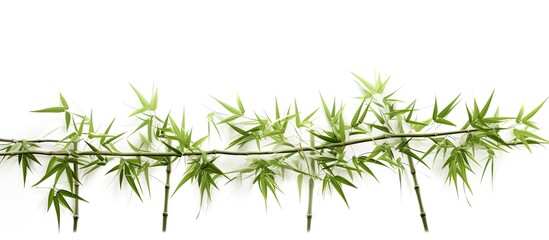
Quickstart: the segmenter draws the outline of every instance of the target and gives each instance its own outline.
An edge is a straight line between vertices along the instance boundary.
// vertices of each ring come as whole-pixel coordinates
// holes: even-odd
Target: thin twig
[[[356,139],[335,143],[330,143],[313,147],[300,147],[282,150],[262,151],[233,151],[213,149],[205,152],[208,155],[231,155],[235,156],[258,155],[286,154],[291,153],[317,151],[319,150],[352,145],[380,140],[398,138],[425,138],[450,135],[469,133],[477,132],[480,130],[474,129],[470,129],[468,130],[461,130],[436,133],[410,133],[384,134],[373,137]],[[201,152],[184,152],[180,155],[174,152],[116,152],[100,151],[96,152],[92,151],[73,151],[75,152],[62,151],[24,150],[26,151],[1,152],[0,156],[13,156],[27,154],[39,155],[62,156],[72,155],[89,156],[97,155],[104,156],[130,156],[153,157],[163,157],[198,156],[202,154]]]
[[[10,139],[0,138],[0,142],[13,143],[20,143],[24,141],[28,142],[29,143],[68,143],[67,141],[63,141],[54,139],[34,139],[30,140],[16,139]]]

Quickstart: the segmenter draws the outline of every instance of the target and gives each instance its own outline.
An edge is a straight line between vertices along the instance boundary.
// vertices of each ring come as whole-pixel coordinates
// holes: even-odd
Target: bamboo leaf
[[[60,94],[60,100],[62,107],[66,110],[70,109],[69,108],[69,107],[66,100],[65,99],[61,93]]]
[[[95,131],[93,123],[93,111],[91,111],[90,114],[88,129],[88,133],[94,133]]]
[[[223,106],[224,108],[230,112],[235,115],[241,116],[244,113],[239,110],[222,101],[221,101],[216,98],[214,98],[217,102]]]
[[[437,119],[435,119],[434,122],[446,125],[455,126],[456,126],[455,124],[445,119],[439,118]]]
[[[333,120],[332,121],[332,116],[330,111],[323,98],[322,95],[320,95],[323,109],[325,114],[326,118],[330,124],[331,124]]]
[[[348,208],[350,207],[344,193],[340,182],[338,182],[340,181],[335,179],[337,178],[329,178],[330,181],[329,182],[331,185],[336,191],[344,201]]]
[[[152,111],[155,111],[157,109],[158,103],[158,89],[155,89],[153,96],[150,103],[150,108],[148,108]]]
[[[438,104],[437,97],[435,97],[434,108],[433,107],[432,119],[435,120],[437,118],[438,114]]]
[[[163,141],[161,142],[169,149],[174,152],[180,157],[182,156],[182,152],[174,147]]]
[[[59,202],[63,206],[71,212],[73,212],[72,208],[70,206],[66,200],[61,193],[60,195],[58,190],[58,192],[57,195],[56,195]]]
[[[236,97],[238,107],[241,114],[245,113],[245,110],[240,97],[239,96],[238,94]]]
[[[484,118],[484,116],[486,116],[488,110],[492,100],[495,90],[493,90],[490,96],[484,106],[479,115],[480,118]]]
[[[65,112],[66,109],[63,107],[50,107],[48,108],[41,109],[39,110],[34,110],[30,112],[48,113],[56,113]]]
[[[231,116],[226,118],[221,121],[220,121],[216,124],[221,124],[230,122],[239,118],[240,117],[242,116],[238,115],[233,115]]]
[[[119,134],[111,137],[107,140],[103,142],[105,143],[102,143],[103,146],[107,145],[116,140],[120,137],[124,135],[126,133],[121,133]]]
[[[521,108],[516,118],[516,122],[519,123],[522,121],[522,117],[524,112],[524,103],[521,107]]]
[[[58,226],[58,230],[60,230],[60,210],[59,201],[57,196],[54,196],[53,199],[53,204],[55,209],[57,220]]]
[[[436,118],[444,118],[456,107],[459,102],[459,97],[462,95],[460,94],[454,98],[445,108],[436,115]],[[433,120],[435,120],[434,118]],[[491,98],[490,99],[491,101]]]
[[[297,177],[298,195],[299,193],[299,201],[301,201],[301,197],[303,182],[303,174],[299,174]]]
[[[522,122],[528,121],[537,113],[547,100],[547,97],[544,101],[535,108],[532,111],[522,118]]]
[[[100,160],[103,161],[105,161],[105,158],[100,154],[100,150],[98,149],[94,146],[88,142],[86,140],[86,143],[93,152],[98,153],[94,155]]]
[[[312,131],[310,131],[310,133],[319,138],[327,142],[332,143],[338,143],[341,141],[336,138],[330,137],[316,133]]]
[[[49,211],[50,208],[53,202],[53,199],[55,195],[55,192],[53,188],[51,188],[49,192],[48,199],[48,203],[47,210]]]
[[[338,175],[337,175],[332,178],[335,180],[336,180],[341,183],[354,188],[358,188],[356,186],[349,181],[343,177]]]
[[[142,109],[148,109],[150,108],[150,104],[140,92],[131,84],[130,85],[131,87],[135,93],[139,100],[142,106]],[[134,115],[133,113],[132,115]]]
[[[108,127],[106,129],[104,133],[104,137],[103,135],[100,140],[100,144],[103,145],[105,142],[106,138],[108,135],[116,118],[113,118],[113,119],[110,123]]]
[[[32,186],[34,187],[38,185],[50,177],[54,174],[58,172],[62,172],[61,173],[64,171],[65,165],[61,164],[57,164],[47,171],[45,175],[36,183]]]
[[[64,130],[68,130],[69,126],[70,126],[71,118],[71,114],[69,112],[65,112],[65,119],[66,129]]]

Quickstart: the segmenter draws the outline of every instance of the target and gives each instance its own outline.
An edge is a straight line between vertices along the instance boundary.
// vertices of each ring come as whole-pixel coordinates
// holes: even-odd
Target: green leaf
[[[95,133],[95,131],[93,123],[93,111],[91,111],[90,114],[88,129],[88,133]]]
[[[444,118],[456,107],[459,102],[458,100],[461,95],[460,93],[459,95],[454,98],[443,110],[438,113],[437,117],[440,118]]]
[[[324,135],[321,135],[312,131],[310,131],[310,133],[319,138],[327,142],[332,143],[339,143],[340,141],[336,138],[329,137]]]
[[[103,145],[107,145],[114,141],[125,134],[126,133],[121,133],[120,134],[110,137],[108,140],[104,141],[105,142],[101,144]]]
[[[343,177],[338,175],[337,175],[332,178],[335,180],[336,180],[341,183],[354,188],[358,188],[356,186],[349,181]]]
[[[484,116],[486,116],[488,110],[492,100],[495,90],[493,90],[490,96],[484,106],[479,115],[479,118],[484,118]]]
[[[55,195],[55,192],[53,188],[51,188],[49,192],[48,199],[48,205],[47,210],[49,211],[50,208],[53,202],[53,199]]]
[[[100,160],[103,161],[105,161],[105,158],[100,154],[100,150],[98,149],[94,146],[88,142],[86,140],[86,143],[93,152],[98,153],[94,155]]]
[[[36,183],[32,186],[34,187],[38,185],[50,177],[54,174],[58,172],[63,172],[66,166],[63,164],[57,164],[47,171],[45,175]],[[50,160],[54,162],[56,161],[54,160]]]
[[[60,230],[60,210],[59,201],[57,196],[54,196],[53,198],[53,202],[56,214],[58,225],[58,230]]]
[[[113,119],[107,128],[104,133],[104,134],[103,138],[102,136],[100,140],[100,144],[102,144],[102,146],[105,142],[106,138],[106,135],[107,137],[113,124],[116,118],[113,118]]]
[[[331,177],[330,179],[329,177],[329,182],[331,185],[338,193],[344,201],[348,208],[349,207],[350,207],[343,191],[341,184],[337,178],[333,177]]]
[[[227,123],[237,119],[242,116],[240,115],[233,115],[231,116],[226,118],[221,121],[220,120],[217,124]]]
[[[516,118],[516,122],[519,123],[522,121],[522,117],[524,112],[524,105],[522,105],[520,110]]]
[[[331,125],[332,122],[332,116],[330,111],[322,96],[323,95],[320,95],[323,109],[325,114],[326,118]]]
[[[529,120],[537,113],[547,100],[547,97],[545,100],[529,113],[525,116],[522,118],[522,122],[528,121]]]
[[[140,192],[135,183],[136,178],[135,173],[133,167],[126,167],[125,174],[126,181],[133,191],[138,197],[142,202],[143,200],[140,193]],[[128,171],[129,170],[131,171]]]
[[[233,107],[226,103],[221,101],[216,98],[214,98],[217,102],[223,106],[224,108],[230,112],[235,115],[241,116],[244,113],[239,110]]]
[[[86,117],[84,116],[81,121],[79,126],[77,130],[78,135],[81,136],[83,132],[83,128],[86,120]]]
[[[241,100],[238,94],[236,97],[238,107],[241,114],[245,113],[245,109],[244,108]]]
[[[232,124],[228,123],[229,126],[241,135],[246,136],[251,134],[247,132],[249,131],[246,131]]]
[[[182,152],[180,151],[174,147],[163,141],[161,142],[169,149],[174,152],[179,156],[177,157],[181,157],[182,156]]]
[[[130,117],[135,116],[144,112],[148,110],[148,108],[139,108],[141,109],[136,109],[133,113],[128,116]]]
[[[433,107],[432,119],[435,120],[437,118],[438,114],[438,104],[437,97],[435,97],[434,108]]]
[[[34,110],[30,112],[50,113],[56,113],[65,112],[66,109],[63,107],[49,107],[51,108],[46,108],[38,110]]]
[[[301,197],[303,182],[303,174],[299,174],[297,177],[298,195],[299,193],[299,201],[301,201]]]
[[[70,109],[69,108],[69,107],[67,103],[67,102],[61,93],[60,94],[60,100],[62,107],[66,110]]]
[[[150,103],[150,110],[155,111],[157,109],[158,103],[158,89],[155,89],[152,99]]]
[[[71,119],[71,114],[69,112],[65,112],[65,117],[66,129],[67,131],[70,125]]]
[[[72,208],[70,206],[66,200],[63,196],[63,195],[58,192],[57,197],[57,198],[61,204],[63,206],[71,212],[73,212]]]
[[[144,109],[148,109],[150,108],[150,104],[149,103],[141,93],[131,84],[130,85],[131,87],[135,93],[139,100],[143,108]]]
[[[439,118],[437,119],[435,119],[434,122],[446,125],[455,126],[456,126],[455,124],[445,119]]]

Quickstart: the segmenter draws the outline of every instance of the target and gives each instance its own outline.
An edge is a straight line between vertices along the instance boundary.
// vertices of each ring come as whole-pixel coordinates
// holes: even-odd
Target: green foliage
[[[356,105],[345,105],[334,100],[328,103],[321,94],[318,108],[303,112],[294,98],[293,104],[284,107],[275,97],[272,111],[256,112],[245,109],[242,99],[237,95],[234,101],[214,100],[220,109],[207,115],[208,135],[197,137],[186,123],[185,110],[178,121],[176,114],[158,115],[159,94],[156,88],[148,98],[130,84],[139,104],[129,115],[136,123],[136,127],[127,132],[115,130],[115,118],[103,129],[94,120],[94,111],[88,115],[73,112],[62,94],[59,94],[59,105],[32,111],[40,113],[63,113],[65,136],[60,140],[12,140],[0,139],[0,154],[2,161],[17,158],[25,184],[29,170],[40,163],[38,155],[51,155],[44,174],[32,187],[49,184],[48,211],[53,204],[60,226],[61,208],[78,212],[67,202],[67,198],[85,202],[76,192],[85,176],[108,166],[104,171],[117,176],[120,188],[125,185],[143,202],[144,187],[151,196],[151,169],[161,167],[166,169],[165,196],[165,211],[170,190],[169,182],[172,163],[184,160],[186,168],[171,196],[187,183],[195,184],[199,190],[201,207],[205,199],[211,201],[212,189],[218,189],[222,180],[229,182],[239,176],[257,185],[266,206],[270,195],[280,204],[281,183],[287,174],[296,180],[300,201],[304,177],[309,178],[309,202],[312,202],[312,191],[315,182],[322,182],[322,193],[336,193],[349,208],[349,202],[344,192],[349,188],[357,188],[357,180],[378,180],[378,170],[389,170],[397,174],[402,188],[402,177],[410,171],[417,186],[416,166],[429,169],[428,158],[439,164],[446,176],[446,183],[454,186],[455,190],[472,192],[473,185],[469,176],[479,171],[492,175],[498,154],[523,146],[531,152],[534,145],[547,144],[547,140],[536,132],[539,128],[533,119],[548,99],[527,112],[524,106],[514,116],[501,116],[498,108],[494,107],[495,91],[484,101],[473,100],[473,104],[464,106],[467,119],[459,130],[436,132],[438,127],[454,128],[459,123],[451,117],[460,111],[460,94],[447,103],[442,103],[435,97],[433,109],[426,112],[416,108],[416,100],[407,102],[396,97],[397,92],[386,92],[389,79],[382,80],[379,75],[371,82],[353,73],[362,94],[358,98]],[[227,172],[215,163],[224,155],[250,156],[247,166]],[[221,138],[223,130],[230,132],[226,148],[206,150],[202,146],[211,135],[211,125]],[[43,151],[43,143],[55,143],[50,151]],[[365,143],[367,151],[354,147]],[[130,148],[131,152],[121,152],[121,148]],[[78,174],[80,169],[86,170],[85,174]],[[510,138],[504,133],[513,133]],[[417,189],[421,208],[421,199]]]
[[[265,202],[265,206],[267,206],[267,202],[268,192],[270,191],[280,205],[277,195],[277,191],[281,191],[275,178],[276,176],[280,174],[280,168],[277,167],[284,158],[276,158],[271,160],[257,159],[253,159],[249,166],[241,170],[240,169],[241,174],[251,173],[253,177],[253,183],[258,185],[258,187],[263,197]]]
[[[200,204],[201,206],[205,197],[209,200],[211,200],[211,193],[212,187],[218,189],[216,182],[217,178],[225,175],[222,170],[217,167],[214,163],[217,157],[213,157],[207,156],[205,152],[202,152],[200,155],[191,157],[190,158],[187,169],[184,174],[182,179],[179,183],[174,191],[174,193],[184,185],[187,181],[196,182],[200,190]]]
[[[60,212],[62,207],[70,211],[71,212],[73,212],[73,210],[69,204],[66,199],[67,198],[77,199],[78,200],[87,202],[86,200],[76,195],[69,191],[61,189],[51,188],[48,195],[48,197],[47,205],[48,212],[51,207],[52,203],[53,204],[55,209],[58,226],[58,229],[60,229],[61,217]]]

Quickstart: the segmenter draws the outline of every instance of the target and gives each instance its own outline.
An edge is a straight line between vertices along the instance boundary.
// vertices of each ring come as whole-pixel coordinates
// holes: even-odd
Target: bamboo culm
[[[78,160],[77,158],[73,164],[74,180],[74,194],[79,197],[79,185],[80,187],[79,179],[78,164]],[[79,213],[79,200],[75,198],[74,201],[73,225],[73,232],[77,232],[78,227]],[[78,144],[76,141],[73,146],[74,151],[78,151]]]
[[[165,232],[166,232],[167,227],[168,211],[168,204],[169,198],[170,184],[171,166],[171,162],[169,158],[166,167],[166,177],[165,186],[164,203],[163,216],[162,231]]]
[[[413,179],[415,192],[417,198],[420,211],[420,217],[421,217],[424,229],[425,232],[429,232],[428,227],[425,210],[424,209],[419,186],[416,174],[416,170],[412,160],[412,157],[408,155],[408,161],[410,169],[411,174]]]
[[[312,216],[312,210],[313,198],[314,184],[314,180],[313,178],[309,178],[309,187],[308,202],[307,221],[307,232],[310,232],[311,228]]]

